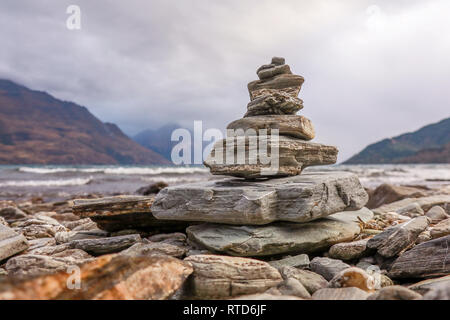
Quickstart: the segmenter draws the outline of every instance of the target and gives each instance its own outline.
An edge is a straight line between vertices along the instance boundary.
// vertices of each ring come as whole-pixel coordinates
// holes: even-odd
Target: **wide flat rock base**
[[[368,196],[355,174],[344,172],[317,172],[313,173],[306,173],[298,176],[267,180],[249,181],[238,179],[227,179],[174,186],[163,189],[156,197],[151,208],[153,214],[157,219],[183,221],[194,221],[246,225],[262,225],[277,221],[305,222],[317,219],[338,212],[346,210],[357,210],[363,207],[368,200]]]
[[[280,222],[264,226],[235,226],[212,224],[204,224],[188,227],[187,232],[189,239],[211,251],[236,256],[243,256],[248,257],[278,255],[278,254],[309,253],[324,250],[336,243],[352,240],[361,231],[357,220],[368,221],[373,217],[373,213],[366,207],[357,211],[341,212],[325,218],[305,223],[292,223]]]

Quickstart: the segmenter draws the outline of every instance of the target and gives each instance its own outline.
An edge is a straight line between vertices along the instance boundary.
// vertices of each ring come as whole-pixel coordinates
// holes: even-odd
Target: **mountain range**
[[[416,131],[400,135],[395,137],[382,140],[368,146],[360,152],[343,163],[346,164],[361,164],[414,163],[450,163],[450,117],[436,123],[425,126]]]
[[[60,100],[44,92],[31,90],[12,81],[0,79],[0,164],[171,164],[166,158],[159,154],[136,143],[122,132],[117,125],[110,123],[104,123],[89,112],[87,108],[74,103]]]

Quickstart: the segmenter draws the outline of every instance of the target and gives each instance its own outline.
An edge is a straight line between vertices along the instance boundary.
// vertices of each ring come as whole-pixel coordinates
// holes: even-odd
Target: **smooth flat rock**
[[[294,115],[303,108],[303,101],[296,97],[294,97],[287,93],[276,91],[258,96],[247,104],[247,111],[243,117],[249,117],[263,115]]]
[[[312,166],[334,164],[337,159],[338,149],[333,146],[329,146],[284,136],[278,136],[278,139],[273,140],[271,135],[259,136],[255,137],[247,136],[228,137],[215,143],[210,154],[204,163],[214,175],[227,175],[249,179],[269,177],[270,178],[299,175],[305,167]],[[262,143],[268,147],[260,148]],[[274,145],[278,147],[273,149]]]
[[[354,287],[348,287],[344,288],[327,288],[321,289],[315,292],[312,297],[315,300],[366,300],[370,294],[358,288]]]
[[[111,254],[113,255],[105,255],[84,264],[80,268],[80,276],[81,280],[77,290],[76,284],[73,280],[73,273],[69,273],[65,270],[55,274],[36,277],[32,279],[19,281],[15,279],[0,284],[0,300],[122,300],[153,299],[157,300],[166,299],[179,289],[189,275],[193,270],[190,264],[168,256],[134,257]]]
[[[141,241],[141,237],[137,234],[132,235],[128,235],[112,237],[97,239],[93,239],[73,240],[68,243],[73,248],[80,249],[85,251],[93,255],[99,255],[111,253],[115,253],[126,249],[138,242]]]
[[[347,264],[337,259],[332,259],[325,257],[316,257],[310,262],[310,267],[312,271],[319,274],[324,277],[327,281],[331,280],[342,271],[351,267]]]
[[[360,258],[366,254],[367,248],[367,243],[368,239],[362,239],[356,241],[348,242],[344,242],[338,243],[332,246],[329,250],[329,257],[336,259],[344,260],[346,261]]]
[[[1,261],[10,257],[27,249],[29,245],[26,238],[22,235],[17,233],[12,229],[4,225],[0,225],[0,261]]]
[[[304,80],[302,76],[291,74],[281,74],[274,77],[262,80],[256,80],[251,82],[247,85],[251,101],[258,97],[265,94],[275,92],[283,92],[288,94],[293,97],[297,97],[299,93]]]
[[[315,173],[306,173],[299,176],[263,181],[244,181],[236,179],[228,179],[173,186],[164,189],[157,196],[152,207],[152,211],[155,217],[159,219],[209,222],[246,225],[262,225],[277,221],[305,222],[317,219],[344,210],[357,210],[363,207],[368,197],[357,176],[351,173],[341,172],[317,172]]]
[[[389,276],[392,278],[422,278],[444,276],[450,274],[450,235],[422,243],[407,251],[394,261],[389,271]]]
[[[445,236],[450,235],[450,218],[447,219],[442,221],[430,228],[430,235],[433,239]]]
[[[277,295],[294,296],[296,296],[305,299],[311,299],[311,295],[303,285],[301,282],[294,278],[288,278],[281,283],[276,287],[274,287],[266,291],[266,293]]]
[[[123,196],[107,197],[96,199],[74,199],[72,205],[72,209],[75,214],[83,218],[87,217],[93,220],[100,229],[112,232],[129,229],[168,231],[176,231],[183,230],[188,224],[175,221],[162,221],[155,218],[150,210],[155,196],[147,196],[121,195]]]
[[[292,267],[285,267],[281,269],[281,272],[283,279],[287,279],[292,278],[297,279],[307,290],[311,295],[315,292],[320,289],[328,287],[328,281],[322,276],[314,272],[308,270],[304,270]]]
[[[283,64],[281,65],[272,65],[274,66],[268,68],[258,69],[257,74],[260,80],[276,77],[275,76],[282,74],[292,74],[289,65]]]
[[[426,214],[426,216],[430,218],[432,223],[437,223],[443,220],[450,218],[450,217],[442,207],[438,206],[433,206]]]
[[[376,249],[378,254],[386,258],[393,257],[414,243],[421,232],[422,232],[428,227],[429,219],[423,215],[422,217],[418,217],[396,226],[390,227],[368,240],[367,247],[371,249]]]
[[[397,285],[386,287],[381,289],[375,293],[371,294],[366,300],[417,300],[422,298],[422,296],[416,292],[407,288]]]
[[[315,136],[315,132],[311,121],[304,116],[296,115],[260,115],[239,119],[234,121],[227,126],[227,129],[234,130],[234,136],[244,135],[248,136],[260,134],[260,130],[266,130],[267,134],[270,135],[273,129],[277,129],[280,136],[281,135],[288,136],[304,140],[312,140]]]
[[[278,260],[268,261],[269,264],[274,267],[278,269],[280,269],[287,266],[299,268],[304,268],[309,267],[310,260],[309,259],[308,255],[304,254],[298,254],[300,255],[291,256]]]
[[[235,226],[215,224],[206,224],[191,226],[186,231],[190,240],[199,245],[209,250],[235,256],[266,256],[293,253],[309,253],[323,250],[338,242],[352,240],[360,231],[360,225],[356,222],[358,216],[363,220],[369,220],[372,215],[369,209],[365,208],[358,211],[341,212],[326,218],[306,223],[278,223],[262,226]]]
[[[183,260],[192,263],[194,270],[191,280],[192,295],[196,298],[206,299],[213,298],[227,298],[235,296],[258,293],[261,293],[272,287],[277,285],[282,282],[282,277],[278,271],[265,262],[253,259],[246,258],[212,255],[192,255]]]
[[[445,205],[446,203],[450,203],[450,195],[435,195],[433,196],[424,197],[416,198],[408,198],[383,205],[373,210],[376,215],[380,215],[384,214],[388,212],[399,212],[407,206],[411,204],[416,203],[423,209],[421,210],[428,211],[432,207],[438,205]]]

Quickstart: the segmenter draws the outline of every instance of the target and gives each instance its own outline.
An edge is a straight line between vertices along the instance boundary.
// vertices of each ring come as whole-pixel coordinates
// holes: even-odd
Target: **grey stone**
[[[271,64],[278,65],[284,65],[285,63],[285,58],[281,57],[273,57],[271,60]]]
[[[450,274],[450,263],[446,263],[450,260],[450,235],[448,236],[442,237],[422,243],[405,252],[396,259],[389,270],[389,277],[394,278],[421,278],[443,276]]]
[[[404,215],[410,217],[415,217],[422,216],[424,215],[424,211],[421,207],[417,202],[415,202],[400,208],[397,211],[396,209],[396,213],[400,215]]]
[[[258,74],[259,79],[263,80],[264,79],[272,78],[275,76],[282,74],[292,74],[289,65],[283,64],[281,65],[274,65],[274,66],[270,68],[258,69],[257,76]]]
[[[438,206],[433,206],[426,214],[426,216],[430,218],[432,223],[436,223],[446,219],[450,218],[450,217],[442,207]]]
[[[50,217],[43,215],[32,215],[34,216],[29,216],[24,220],[19,220],[11,224],[14,229],[20,232],[29,240],[35,239],[42,238],[54,237],[57,232],[70,231],[56,220]]]
[[[6,221],[10,223],[27,217],[27,214],[18,208],[11,206],[10,206],[0,209],[0,217],[3,217]]]
[[[355,287],[348,287],[344,288],[327,288],[321,289],[315,292],[312,297],[315,300],[366,300],[369,295],[367,292]]]
[[[97,229],[96,230],[88,231],[75,231],[59,232],[55,234],[55,240],[59,243],[65,243],[69,242],[73,240],[96,239],[104,238],[109,236],[109,233],[103,230]]]
[[[370,239],[367,243],[367,247],[373,249],[377,249],[377,252],[384,257],[389,258],[396,255],[414,243],[421,232],[423,232],[428,226],[429,219],[423,216],[422,217],[418,217],[397,226],[391,227]]]
[[[335,276],[345,269],[350,268],[350,265],[345,263],[340,260],[327,258],[328,257],[316,257],[310,262],[310,267],[312,271],[321,275],[328,281],[332,280]]]
[[[423,296],[423,300],[450,300],[450,282],[444,282],[437,285]]]
[[[323,145],[285,136],[278,136],[278,139],[272,140],[272,136],[263,136],[256,137],[246,136],[229,137],[215,143],[210,154],[204,163],[213,175],[227,175],[249,179],[262,178],[272,178],[299,175],[303,169],[309,166],[332,164],[336,162],[338,151],[336,147]],[[261,152],[268,154],[268,161],[262,161]],[[260,151],[260,143],[267,145],[266,150]],[[278,150],[278,154],[271,155],[272,150]],[[272,149],[272,144],[276,145],[278,149]]]
[[[266,293],[277,295],[294,296],[295,296],[306,299],[311,299],[311,295],[302,284],[301,282],[294,278],[288,278],[281,283],[276,287],[269,289]]]
[[[396,212],[404,210],[407,206],[411,204],[416,203],[425,211],[436,205],[443,205],[450,202],[450,195],[435,195],[431,196],[418,198],[408,198],[383,205],[373,210],[373,212],[377,215],[393,211]]]
[[[56,242],[55,238],[51,237],[47,237],[49,238],[41,238],[30,240],[27,242],[29,243],[29,247],[28,252],[42,247],[51,246],[55,246],[56,244]]]
[[[198,255],[185,258],[184,261],[190,262],[194,266],[194,271],[191,278],[192,297],[203,299],[218,298],[227,298],[235,296],[258,293],[262,293],[268,289],[277,285],[282,282],[282,277],[278,271],[267,263],[262,261],[247,258],[233,257],[214,255]]]
[[[328,253],[329,257],[342,260],[351,260],[360,258],[367,252],[367,247],[366,247],[368,239],[361,239],[361,240],[350,242],[346,242],[338,243],[334,245],[330,248]]]
[[[263,226],[236,226],[213,224],[206,224],[190,226],[186,231],[190,240],[211,251],[220,252],[235,256],[264,256],[293,253],[309,253],[323,250],[338,242],[352,240],[360,231],[360,225],[356,222],[358,217],[367,221],[372,216],[370,210],[364,208],[358,211],[341,212],[326,218],[306,223],[275,223]]]
[[[294,267],[299,268],[304,268],[309,267],[310,260],[309,259],[308,255],[304,254],[300,254],[300,255],[291,256],[283,258],[284,259],[269,261],[268,263],[272,266],[278,269],[280,269],[286,266]]]
[[[12,229],[6,226],[0,225],[0,261],[1,261],[10,257],[27,249],[29,245],[26,238],[22,235],[17,233]]]
[[[161,255],[166,255],[180,258],[186,254],[187,248],[178,246],[172,244],[161,242],[150,242],[148,243],[136,243],[127,249],[121,252],[120,254],[135,256],[140,256]]]
[[[408,288],[417,292],[422,295],[424,295],[430,291],[440,287],[440,285],[444,283],[444,285],[450,287],[450,275],[449,275],[441,277],[429,279],[421,281],[417,283],[410,285]]]
[[[288,94],[293,97],[297,97],[299,93],[304,80],[302,76],[291,74],[281,74],[274,77],[268,79],[252,81],[247,85],[250,96],[251,101],[252,100],[262,95],[275,92],[283,92]]]
[[[137,242],[141,241],[141,237],[138,235],[128,235],[122,236],[97,239],[73,240],[69,242],[71,248],[81,249],[91,254],[96,255],[118,252],[130,247]]]
[[[368,195],[361,185],[357,176],[351,173],[337,172],[330,173],[318,172],[314,173],[305,173],[300,176],[262,181],[245,181],[234,179],[228,179],[167,187],[158,194],[152,207],[153,214],[159,219],[212,222],[234,224],[259,225],[277,221],[305,222],[329,215],[344,210],[356,210],[362,208],[367,201]]]
[[[374,293],[369,296],[366,300],[417,300],[422,298],[422,296],[414,291],[404,287],[397,285],[386,287]]]
[[[450,235],[450,218],[445,220],[444,220],[435,225],[431,228],[430,229],[430,235],[432,239],[433,239],[445,236]]]
[[[294,97],[287,93],[274,91],[276,92],[272,92],[258,96],[247,104],[247,111],[243,118],[248,117],[266,115],[294,115],[303,108],[303,101],[297,97]]]
[[[304,270],[292,267],[283,267],[281,270],[281,274],[284,279],[294,278],[300,282],[305,287],[307,291],[311,294],[320,289],[328,287],[328,281],[322,276],[314,272],[308,270]]]
[[[315,132],[311,121],[304,116],[296,115],[262,115],[258,116],[254,116],[240,119],[234,121],[227,126],[227,129],[234,130],[234,136],[244,135],[249,136],[260,134],[260,130],[267,130],[267,135],[271,134],[273,129],[278,130],[279,135],[292,137],[304,140],[312,140],[315,136]]]

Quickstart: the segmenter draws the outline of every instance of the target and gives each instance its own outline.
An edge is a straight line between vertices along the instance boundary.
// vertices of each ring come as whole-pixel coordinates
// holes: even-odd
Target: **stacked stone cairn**
[[[326,171],[300,174],[304,167],[336,163],[337,147],[308,142],[315,137],[311,121],[295,113],[303,108],[303,102],[297,97],[305,78],[292,73],[284,58],[274,57],[270,64],[261,66],[257,71],[259,79],[248,84],[250,99],[245,117],[228,124],[227,138],[215,144],[205,164],[214,175],[228,175],[234,177],[185,185],[172,186],[164,189],[158,194],[152,206],[152,213],[158,219],[190,222],[206,222],[188,227],[187,232],[190,241],[212,252],[244,257],[268,257],[296,253],[308,253],[322,250],[337,242],[351,240],[361,231],[357,221],[366,221],[372,218],[372,212],[364,207],[369,197],[353,173]],[[278,167],[276,171],[270,170],[271,164],[261,160],[259,152],[253,152],[262,140],[271,152],[278,146]],[[245,153],[240,156],[246,161],[238,164],[239,152],[244,149]],[[233,164],[227,159],[235,159]],[[216,155],[223,155],[222,159]]]

